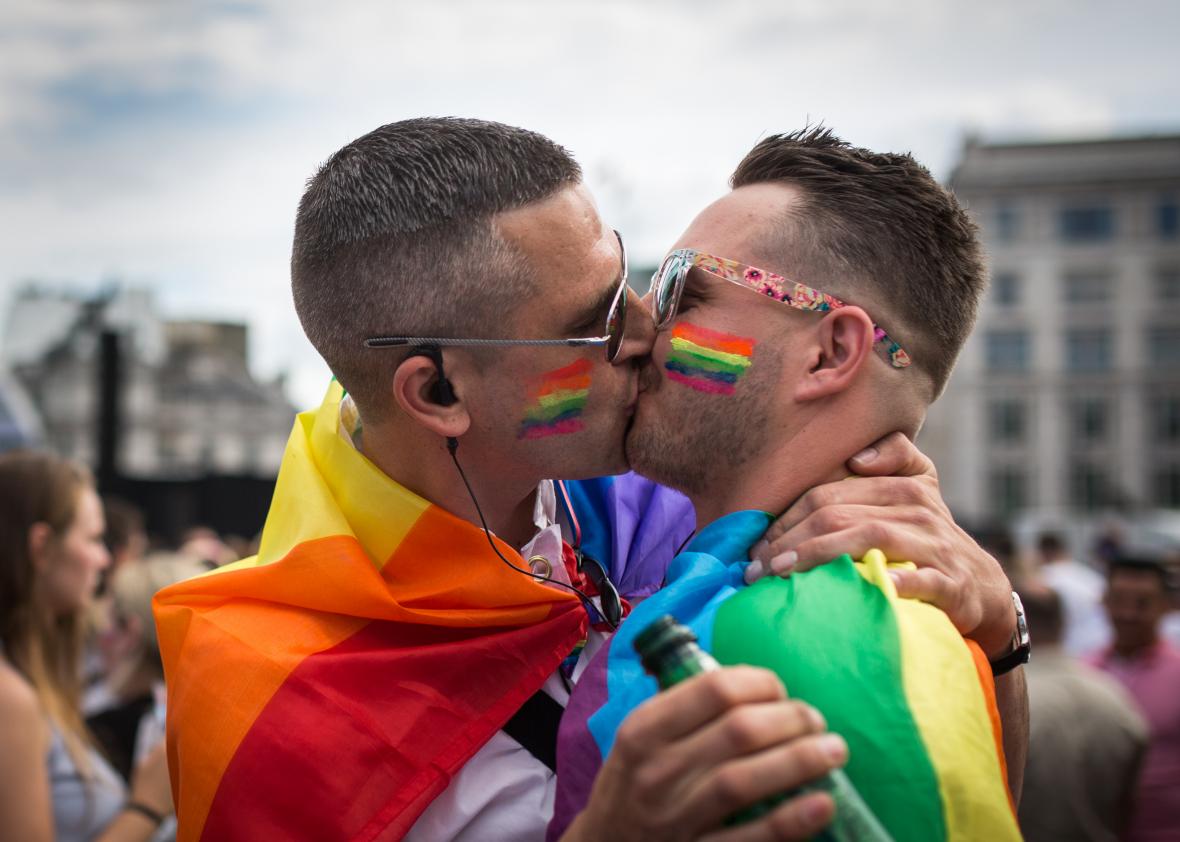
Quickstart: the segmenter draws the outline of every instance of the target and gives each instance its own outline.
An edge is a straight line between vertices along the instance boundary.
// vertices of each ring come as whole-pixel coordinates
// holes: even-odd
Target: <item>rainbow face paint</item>
[[[696,390],[714,394],[732,394],[738,381],[750,366],[755,340],[711,330],[687,323],[679,323],[672,329],[671,351],[664,365],[670,379]]]
[[[588,398],[592,365],[588,360],[582,359],[568,366],[540,375],[537,385],[532,389],[530,396],[531,402],[527,409],[518,434],[518,439],[538,439],[553,435],[573,433],[583,429],[582,413]]]

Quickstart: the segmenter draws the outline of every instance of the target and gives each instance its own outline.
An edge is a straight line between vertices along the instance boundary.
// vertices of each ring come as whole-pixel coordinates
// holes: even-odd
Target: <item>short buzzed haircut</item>
[[[788,183],[802,191],[802,205],[782,221],[791,243],[790,265],[808,276],[797,279],[856,303],[855,292],[869,290],[874,304],[871,315],[911,356],[914,365],[931,379],[931,401],[941,393],[975,320],[979,300],[986,284],[986,271],[976,227],[956,199],[908,154],[878,153],[851,145],[819,126],[791,133],[767,137],[750,151],[730,178],[733,188],[768,182]]]
[[[375,418],[387,413],[384,395],[392,369],[405,355],[363,347],[365,338],[384,335],[491,337],[510,327],[511,301],[531,291],[532,275],[522,259],[495,233],[492,216],[539,201],[581,181],[581,170],[568,151],[541,135],[498,123],[460,118],[418,118],[385,125],[353,141],[333,155],[311,179],[298,208],[291,265],[295,309],[309,339],[357,403],[363,417]]]
[[[1037,543],[1038,551],[1044,556],[1051,556],[1056,557],[1065,553],[1067,548],[1064,539],[1059,533],[1050,531],[1042,533],[1038,538]]]
[[[1156,558],[1126,555],[1122,555],[1110,560],[1108,568],[1108,581],[1114,579],[1117,575],[1124,574],[1136,576],[1149,576],[1157,579],[1163,592],[1170,593],[1173,589],[1168,570],[1162,562]]]

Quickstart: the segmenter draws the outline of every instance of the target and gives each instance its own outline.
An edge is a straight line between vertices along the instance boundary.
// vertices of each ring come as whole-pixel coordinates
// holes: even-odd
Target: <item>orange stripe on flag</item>
[[[991,726],[997,754],[1004,782],[1008,784],[1008,771],[1003,742],[1002,722],[997,706],[995,684],[990,664],[982,650],[974,641],[965,640],[971,653],[984,695],[987,711]],[[1016,814],[1016,806],[1012,798],[1010,785],[1005,785],[1005,789],[1014,817]]]
[[[173,774],[174,797],[181,822],[180,842],[197,839],[224,769],[259,713],[290,674],[307,656],[339,644],[369,622],[366,618],[343,614],[313,613],[262,601],[273,585],[284,592],[298,587],[290,579],[308,581],[307,569],[316,568],[317,587],[327,588],[366,569],[372,576],[377,572],[353,539],[337,536],[304,543],[282,564],[215,574],[165,589],[156,598],[157,627],[170,695],[168,708],[169,768],[184,771],[183,778]],[[184,681],[171,682],[187,651],[200,655],[184,659]],[[171,605],[171,593],[182,588],[183,604]],[[224,693],[227,676],[233,676],[233,694]]]

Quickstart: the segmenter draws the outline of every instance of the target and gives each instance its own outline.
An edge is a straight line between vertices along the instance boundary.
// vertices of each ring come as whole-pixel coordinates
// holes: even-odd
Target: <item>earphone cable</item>
[[[453,437],[447,437],[447,448],[472,501],[489,545],[500,560],[514,571],[540,582],[546,582],[573,592],[581,601],[586,608],[590,609],[613,629],[617,628],[583,591],[571,585],[531,571],[523,569],[514,564],[501,553],[493,539],[481,508],[471,485],[457,458],[458,439]]]

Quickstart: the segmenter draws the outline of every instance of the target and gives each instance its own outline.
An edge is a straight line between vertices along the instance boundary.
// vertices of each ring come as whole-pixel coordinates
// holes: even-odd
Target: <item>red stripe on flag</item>
[[[544,682],[582,635],[585,614],[576,603],[555,604],[556,615],[541,623],[514,629],[463,629],[376,621],[337,646],[309,657],[292,672],[247,733],[222,777],[201,836],[203,840],[231,841],[286,838],[380,840],[400,838],[455,773]]]

